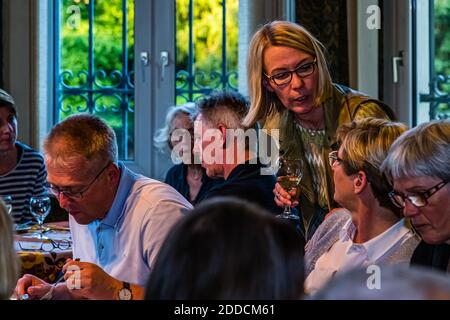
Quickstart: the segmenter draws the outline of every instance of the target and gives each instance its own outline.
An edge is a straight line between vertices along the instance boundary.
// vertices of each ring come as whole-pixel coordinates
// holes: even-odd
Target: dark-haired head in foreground
[[[248,204],[235,198],[227,197],[218,197],[204,202],[194,209],[191,214],[182,219],[172,230],[163,244],[147,286],[146,299],[299,299],[303,292],[303,244],[292,226],[272,216],[257,206]]]

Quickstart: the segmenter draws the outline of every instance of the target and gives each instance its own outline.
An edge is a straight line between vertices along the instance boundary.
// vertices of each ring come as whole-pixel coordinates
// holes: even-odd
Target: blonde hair
[[[357,173],[359,170],[363,170],[371,184],[372,190],[380,205],[387,207],[396,213],[401,213],[391,202],[387,194],[393,189],[381,173],[381,166],[387,155],[391,146],[397,138],[401,136],[408,128],[405,124],[390,121],[383,119],[369,117],[358,121],[354,121],[350,123],[344,124],[337,130],[337,139],[342,149],[344,155],[342,164],[344,170],[348,175]]]
[[[390,180],[408,177],[430,176],[440,178],[446,181],[450,181],[450,119],[446,120],[437,120],[421,124],[416,127],[409,130],[394,143],[387,157],[382,166],[383,171]]]
[[[13,234],[12,221],[6,210],[4,203],[0,199],[0,275],[0,300],[9,299],[17,282],[19,274],[19,260],[16,252],[14,248],[14,239]]]
[[[332,80],[326,62],[324,54],[324,47],[310,32],[300,25],[286,21],[274,21],[264,25],[258,29],[251,40],[247,64],[250,101],[251,101],[250,110],[248,114],[243,121],[244,126],[250,127],[256,122],[264,118],[271,113],[282,111],[284,108],[276,94],[270,92],[263,86],[264,58],[264,51],[271,46],[286,46],[306,53],[316,58],[318,74],[318,81],[316,91],[315,105],[320,106],[332,93]]]

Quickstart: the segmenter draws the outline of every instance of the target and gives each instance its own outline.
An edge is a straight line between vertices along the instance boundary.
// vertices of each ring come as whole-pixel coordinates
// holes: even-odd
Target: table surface
[[[63,267],[67,258],[72,258],[72,248],[66,248],[67,244],[71,244],[71,235],[68,226],[68,222],[60,222],[43,225],[50,229],[42,234],[47,238],[51,239],[57,246],[60,242],[64,244],[64,249],[56,248],[52,248],[51,240],[42,240],[36,237],[36,228],[32,228],[22,231],[16,235],[15,247],[21,260],[22,274],[32,274],[50,283],[52,283],[58,279],[61,274],[62,267]],[[46,251],[42,249],[43,241],[47,241],[46,246],[50,246],[51,251]]]

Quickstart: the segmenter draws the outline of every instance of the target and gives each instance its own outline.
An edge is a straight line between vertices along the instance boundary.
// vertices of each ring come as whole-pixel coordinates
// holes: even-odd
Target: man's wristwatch
[[[130,285],[128,282],[122,282],[122,287],[119,291],[118,296],[119,300],[132,300],[133,297]]]

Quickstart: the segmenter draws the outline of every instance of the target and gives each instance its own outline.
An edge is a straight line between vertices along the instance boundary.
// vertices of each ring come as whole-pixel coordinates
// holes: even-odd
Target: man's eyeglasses
[[[47,252],[51,252],[55,250],[56,249],[62,250],[66,250],[70,249],[72,245],[70,240],[64,240],[66,239],[55,241],[51,239],[44,239],[43,241],[38,244],[35,242],[27,242],[23,241],[23,242],[19,241],[18,243],[20,250],[25,251],[36,251],[38,250]]]
[[[302,79],[307,77],[313,73],[314,71],[314,67],[317,62],[315,57],[314,61],[300,65],[293,70],[283,71],[270,76],[264,73],[264,74],[268,79],[270,81],[274,82],[277,86],[281,86],[289,84],[291,82],[294,71],[296,73],[298,77],[302,78]]]
[[[340,163],[344,162],[342,161],[344,160],[338,157],[338,151],[331,151],[328,156],[329,160],[329,163],[332,168],[336,162]]]
[[[406,196],[402,194],[398,193],[394,190],[389,193],[389,196],[394,205],[400,208],[404,208],[406,204],[405,202],[407,198],[414,206],[419,207],[423,207],[428,204],[427,199],[429,198],[438,191],[446,185],[450,181],[443,181],[423,192],[417,192],[413,194]]]
[[[51,184],[47,184],[46,188],[56,197],[59,198],[62,193],[66,198],[77,199],[82,199],[84,194],[87,192],[94,183],[102,174],[111,163],[112,162],[108,162],[106,166],[99,172],[85,188],[79,191],[73,191],[55,186]]]

